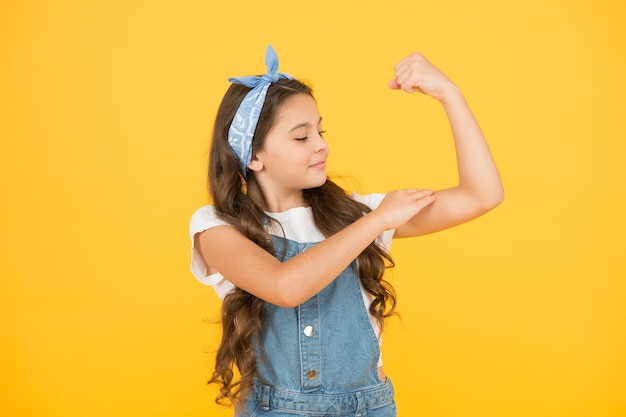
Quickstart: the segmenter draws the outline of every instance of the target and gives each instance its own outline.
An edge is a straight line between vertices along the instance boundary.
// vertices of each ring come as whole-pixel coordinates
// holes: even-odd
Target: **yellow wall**
[[[364,193],[409,186],[443,187],[455,184],[454,161],[448,129],[441,108],[433,100],[386,89],[395,63],[413,50],[421,50],[461,86],[486,132],[506,185],[506,202],[487,217],[439,234],[393,244],[398,266],[390,277],[399,291],[402,321],[392,319],[384,346],[386,370],[395,382],[400,416],[616,417],[626,415],[626,226],[625,31],[626,6],[617,0],[439,1],[220,1],[4,1],[0,7],[0,257],[0,414],[7,416],[227,416],[211,402],[216,391],[204,385],[210,373],[217,328],[202,321],[216,318],[219,304],[211,289],[196,282],[189,272],[188,218],[204,201],[205,154],[216,107],[227,86],[226,77],[262,71],[265,46],[271,41],[281,57],[281,69],[314,83],[332,150],[330,169]]]

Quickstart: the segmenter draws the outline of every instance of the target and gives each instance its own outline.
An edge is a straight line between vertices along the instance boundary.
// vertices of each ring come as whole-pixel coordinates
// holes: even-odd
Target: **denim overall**
[[[244,401],[247,408],[236,414],[242,417],[282,417],[305,416],[325,417],[338,416],[365,417],[396,417],[393,387],[390,381],[383,382],[378,378],[377,369],[380,348],[364,303],[358,277],[355,272],[353,263],[322,291],[297,308],[283,308],[266,303],[265,328],[256,352],[257,371],[251,395]],[[274,238],[277,258],[286,260],[302,252],[314,244]],[[286,254],[282,259],[283,249]]]

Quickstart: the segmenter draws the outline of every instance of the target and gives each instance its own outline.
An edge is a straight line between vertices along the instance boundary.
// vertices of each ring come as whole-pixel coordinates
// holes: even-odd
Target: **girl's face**
[[[321,119],[316,102],[310,95],[300,94],[291,97],[284,102],[276,114],[275,123],[267,133],[263,149],[254,154],[249,168],[254,171],[256,180],[262,187],[265,192],[272,192],[280,194],[298,192],[304,189],[319,187],[326,181],[326,163],[329,153],[328,145],[322,136],[323,131]]]

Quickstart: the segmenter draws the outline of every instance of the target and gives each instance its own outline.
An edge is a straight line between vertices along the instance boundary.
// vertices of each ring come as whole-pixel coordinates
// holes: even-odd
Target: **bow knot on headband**
[[[230,82],[244,85],[252,89],[247,94],[241,103],[235,115],[228,132],[228,143],[239,159],[241,173],[247,179],[247,167],[251,160],[252,152],[252,140],[265,99],[269,86],[273,83],[277,82],[281,79],[294,79],[291,75],[277,72],[278,66],[278,56],[270,44],[266,51],[265,60],[267,68],[267,73],[260,76],[248,76],[228,78]]]

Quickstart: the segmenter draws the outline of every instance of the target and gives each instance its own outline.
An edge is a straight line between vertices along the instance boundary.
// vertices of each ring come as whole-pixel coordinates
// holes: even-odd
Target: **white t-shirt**
[[[234,285],[223,277],[220,273],[208,274],[208,270],[201,255],[195,247],[194,242],[195,235],[212,227],[230,224],[218,217],[213,206],[207,205],[200,208],[193,214],[190,222],[191,254],[191,270],[194,276],[202,283],[213,287],[220,299],[233,289]],[[282,227],[282,231],[278,226],[277,231],[268,226],[268,233],[281,237],[285,234],[285,238],[301,243],[315,243],[323,241],[325,238],[315,226],[310,207],[299,207],[278,213],[266,213],[271,217],[277,220]],[[363,196],[353,193],[352,198],[375,210],[386,194],[369,194]],[[394,230],[388,230],[379,236],[378,241],[385,250],[389,251],[394,232]],[[370,321],[381,344],[382,339],[377,321],[370,314]],[[368,312],[371,302],[371,296],[361,287],[364,302]],[[382,365],[382,359],[379,359],[379,366]]]

